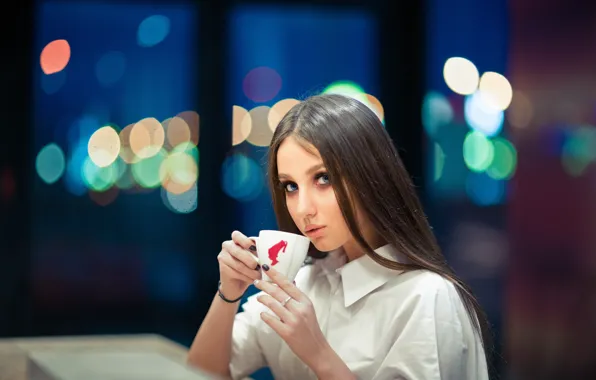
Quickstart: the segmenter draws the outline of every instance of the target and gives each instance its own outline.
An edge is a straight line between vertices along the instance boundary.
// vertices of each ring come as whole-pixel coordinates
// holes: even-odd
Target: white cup
[[[289,281],[293,281],[306,259],[311,240],[304,236],[286,232],[273,230],[261,230],[258,238],[252,237],[251,239],[255,240],[256,244],[259,261],[261,265],[267,264],[270,268],[274,268],[288,278]],[[271,279],[267,276],[266,271],[262,271],[262,280],[271,281]]]

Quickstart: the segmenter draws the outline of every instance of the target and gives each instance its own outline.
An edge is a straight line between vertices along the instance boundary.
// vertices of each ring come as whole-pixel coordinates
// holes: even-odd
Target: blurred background
[[[416,184],[446,258],[474,290],[493,324],[497,353],[495,365],[503,379],[596,379],[596,136],[596,3],[592,1],[530,0],[303,1],[27,0],[5,19],[0,78],[3,88],[0,164],[0,337],[157,333],[189,347],[217,288],[219,247],[235,228],[250,236],[276,226],[265,177],[266,150],[276,124],[288,109],[309,95],[335,92],[352,96],[374,109],[397,145]],[[254,378],[271,378],[264,369]]]

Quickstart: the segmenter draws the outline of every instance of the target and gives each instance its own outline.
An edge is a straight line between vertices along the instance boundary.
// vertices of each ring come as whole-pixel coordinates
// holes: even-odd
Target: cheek
[[[334,234],[337,238],[341,239],[345,238],[345,235],[349,235],[349,230],[345,221],[342,213],[333,191],[329,191],[330,194],[325,196],[325,198],[320,208],[324,209],[324,213],[326,217],[326,223],[332,225]]]
[[[285,200],[286,204],[286,208],[287,208],[290,215],[295,224],[296,222],[296,202],[294,202],[292,198],[286,196]]]
[[[324,193],[321,198],[320,205],[328,218],[336,219],[339,217],[343,219],[341,211],[333,190],[330,189]]]

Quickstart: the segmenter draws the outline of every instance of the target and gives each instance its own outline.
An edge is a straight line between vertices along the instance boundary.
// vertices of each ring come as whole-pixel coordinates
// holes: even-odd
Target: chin
[[[311,239],[311,241],[314,246],[318,251],[325,252],[330,252],[335,250],[341,247],[343,245],[342,244],[335,242],[330,239],[323,237],[324,238],[315,239]]]

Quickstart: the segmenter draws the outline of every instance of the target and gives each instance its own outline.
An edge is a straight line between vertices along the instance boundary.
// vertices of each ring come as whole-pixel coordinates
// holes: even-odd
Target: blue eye
[[[289,193],[293,192],[297,190],[297,185],[291,182],[285,182],[287,183],[282,183],[283,190]]]
[[[328,185],[330,182],[328,174],[324,173],[321,173],[316,176],[317,183],[320,185]]]

